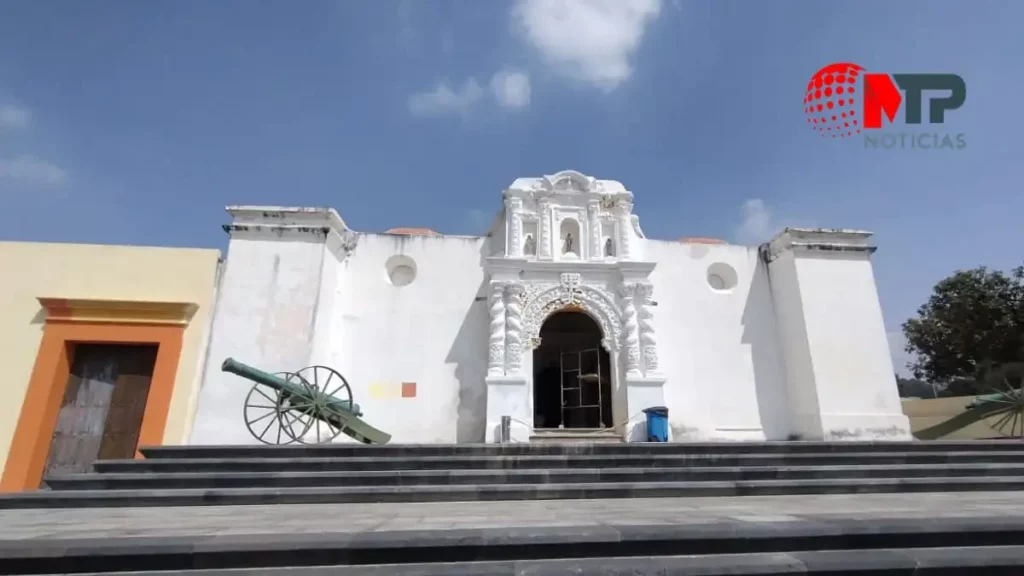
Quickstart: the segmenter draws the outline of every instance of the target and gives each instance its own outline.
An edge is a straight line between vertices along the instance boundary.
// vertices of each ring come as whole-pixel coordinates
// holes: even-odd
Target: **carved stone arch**
[[[612,354],[619,349],[622,329],[620,314],[613,298],[599,289],[593,287],[568,284],[564,280],[561,286],[549,286],[532,294],[528,299],[523,309],[523,336],[529,350],[535,348],[540,344],[539,339],[540,330],[546,320],[553,314],[563,311],[579,311],[587,314],[596,321],[602,332],[602,346]]]

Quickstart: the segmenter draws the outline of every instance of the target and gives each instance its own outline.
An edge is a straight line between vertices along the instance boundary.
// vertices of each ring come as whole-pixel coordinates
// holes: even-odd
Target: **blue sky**
[[[893,332],[926,299],[933,284],[956,269],[981,265],[1006,269],[1024,261],[1024,195],[1016,169],[1023,157],[1019,96],[1024,86],[1024,3],[1017,1],[805,1],[539,0],[510,2],[453,0],[221,1],[182,0],[61,2],[0,0],[0,213],[7,217],[0,239],[226,247],[224,204],[329,205],[358,231],[378,231],[397,226],[425,226],[445,233],[480,234],[500,204],[500,191],[518,176],[535,176],[569,168],[624,183],[636,194],[636,210],[649,237],[707,236],[757,243],[785,225],[864,228],[877,232],[876,274],[888,329]],[[954,72],[966,78],[969,96],[940,130],[967,133],[968,146],[964,151],[865,150],[860,140],[823,141],[805,125],[801,101],[806,83],[821,66],[847,60],[881,72]]]

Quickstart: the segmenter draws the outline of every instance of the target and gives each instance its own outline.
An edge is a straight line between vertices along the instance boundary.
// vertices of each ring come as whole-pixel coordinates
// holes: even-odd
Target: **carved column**
[[[603,252],[601,244],[601,240],[599,216],[599,199],[593,198],[588,201],[588,215],[589,241],[589,260],[599,260],[603,258]]]
[[[543,198],[538,201],[539,210],[540,240],[538,253],[541,260],[550,260],[552,256],[551,221],[550,202],[547,198]]]
[[[625,200],[620,200],[616,206],[618,222],[619,248],[618,255],[620,260],[629,260],[631,255],[630,244],[630,233],[632,226],[630,219],[632,204]]]
[[[524,290],[524,285],[517,283],[509,283],[506,288],[507,301],[506,306],[506,375],[519,375],[522,371],[522,362],[523,348],[522,333],[523,327],[521,314],[522,306],[522,297]]]
[[[521,198],[512,197],[506,199],[506,206],[507,220],[509,228],[509,241],[510,245],[508,251],[509,257],[521,257],[523,253],[522,224],[522,210],[523,202]]]
[[[658,367],[657,342],[653,321],[653,285],[648,283],[637,284],[636,297],[639,302],[638,324],[640,348],[641,348],[645,375],[658,375]]]
[[[503,301],[504,295],[504,283],[492,281],[490,297],[490,326],[488,368],[488,376],[504,376],[505,340],[505,306]]]
[[[634,295],[636,291],[636,284],[624,284],[619,287],[621,302],[623,329],[623,346],[627,375],[640,376],[639,364],[640,354],[639,347],[637,314],[634,303]]]

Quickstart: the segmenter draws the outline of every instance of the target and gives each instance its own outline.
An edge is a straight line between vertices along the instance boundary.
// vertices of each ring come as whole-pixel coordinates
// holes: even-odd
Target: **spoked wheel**
[[[1005,405],[998,410],[989,417],[995,420],[991,427],[1007,438],[1013,438],[1024,439],[1024,393],[1021,389],[1013,387],[1007,382],[1003,390],[997,390],[999,397],[992,401]]]
[[[301,419],[301,412],[296,410],[295,402],[275,390],[254,383],[245,399],[244,408],[244,417],[245,423],[252,436],[262,443],[272,445],[285,445],[306,434],[311,426],[310,419]],[[275,373],[275,375],[290,382],[297,382],[300,378],[292,373]]]
[[[301,381],[309,398],[313,399],[311,410],[303,411],[304,426],[308,426],[303,433],[292,437],[295,441],[306,444],[320,444],[332,442],[344,429],[342,418],[318,418],[313,415],[329,416],[338,412],[333,407],[337,405],[351,409],[353,402],[351,388],[342,375],[332,368],[320,365],[314,365],[299,370],[296,374]]]

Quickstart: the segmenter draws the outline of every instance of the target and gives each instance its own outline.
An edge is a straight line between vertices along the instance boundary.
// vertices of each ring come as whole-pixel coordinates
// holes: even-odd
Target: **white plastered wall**
[[[242,421],[242,405],[250,383],[220,370],[221,361],[229,356],[267,371],[293,371],[311,364],[331,365],[346,377],[368,423],[391,434],[395,443],[483,442],[488,411],[530,413],[529,407],[489,406],[487,384],[489,321],[486,258],[495,252],[489,238],[432,235],[358,234],[348,230],[333,211],[270,212],[268,217],[248,208],[237,213],[221,284],[203,385],[191,443],[254,443]],[[836,251],[814,257],[781,248],[768,257],[749,247],[637,239],[645,260],[653,264],[653,321],[657,334],[664,403],[669,409],[673,440],[779,440],[795,435],[806,438],[902,438],[904,428],[869,259]],[[415,268],[413,282],[398,286],[388,271],[396,261]],[[618,413],[633,417],[647,405],[619,407]],[[634,393],[633,404],[645,397]]]

